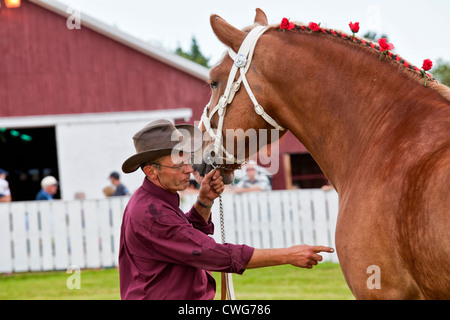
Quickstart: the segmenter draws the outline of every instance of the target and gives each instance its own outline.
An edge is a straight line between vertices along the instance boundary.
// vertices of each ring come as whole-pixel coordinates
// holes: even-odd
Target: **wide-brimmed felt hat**
[[[192,125],[186,124],[175,125],[167,120],[157,120],[148,124],[142,129],[137,132],[133,137],[134,145],[136,150],[136,154],[128,158],[122,165],[122,171],[125,173],[130,173],[135,171],[144,163],[153,161],[160,157],[167,155],[174,154],[180,151],[193,153],[202,147],[202,134],[200,129]]]

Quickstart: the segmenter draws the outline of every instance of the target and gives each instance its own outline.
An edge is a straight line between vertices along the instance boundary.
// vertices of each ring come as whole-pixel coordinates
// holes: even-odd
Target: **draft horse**
[[[212,95],[202,117],[203,129],[211,133],[213,149],[218,152],[222,146],[222,160],[233,155],[233,150],[223,151],[226,129],[272,129],[277,127],[281,137],[288,129],[305,145],[339,194],[339,214],[336,229],[336,247],[341,267],[348,285],[357,299],[450,299],[450,89],[430,79],[425,87],[423,75],[396,55],[387,55],[380,61],[378,47],[359,38],[354,39],[340,32],[321,28],[316,32],[303,25],[296,23],[294,28],[281,33],[279,25],[268,26],[266,15],[258,8],[254,25],[240,31],[216,15],[211,16],[210,21],[214,34],[229,48],[229,52],[210,72]],[[370,266],[376,266],[379,272],[380,288],[368,286]],[[235,158],[229,165],[222,165],[222,174],[227,182],[232,182],[232,171],[240,160]],[[202,174],[214,165],[210,156],[203,155],[207,161],[194,167]]]

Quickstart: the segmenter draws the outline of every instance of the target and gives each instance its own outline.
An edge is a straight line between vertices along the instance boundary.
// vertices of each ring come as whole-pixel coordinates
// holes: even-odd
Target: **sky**
[[[312,22],[320,23],[323,27],[335,29],[351,34],[348,23],[359,21],[361,29],[357,35],[361,36],[369,30],[388,35],[390,41],[396,47],[393,51],[414,65],[421,67],[423,60],[428,58],[435,62],[439,58],[450,62],[450,21],[450,1],[446,0],[371,0],[325,0],[315,1],[293,0],[228,0],[224,1],[186,0],[61,0],[59,1],[94,17],[121,30],[161,48],[172,52],[180,45],[184,51],[190,50],[191,38],[195,36],[202,52],[210,61],[210,65],[214,65],[221,57],[226,47],[216,38],[209,24],[210,14],[217,14],[234,26],[240,29],[253,23],[256,7],[261,8],[267,15],[269,24],[279,24],[283,16],[306,24]]]

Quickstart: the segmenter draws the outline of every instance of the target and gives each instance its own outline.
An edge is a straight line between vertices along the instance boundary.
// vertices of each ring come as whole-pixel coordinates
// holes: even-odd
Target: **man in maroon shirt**
[[[214,226],[211,220],[211,208],[214,200],[223,191],[224,187],[220,173],[214,170],[207,174],[202,180],[197,201],[185,215],[179,207],[179,196],[177,192],[188,188],[190,175],[193,171],[190,161],[190,151],[195,151],[202,141],[195,141],[193,132],[195,127],[187,125],[173,126],[169,121],[159,120],[151,123],[135,134],[133,138],[137,153],[124,162],[122,169],[125,173],[133,172],[140,167],[145,175],[142,186],[131,197],[124,213],[121,230],[119,260],[120,288],[122,299],[213,299],[215,295],[215,282],[209,271],[216,271],[242,274],[246,269],[284,264],[290,264],[301,267],[310,268],[322,260],[319,251],[333,252],[332,248],[302,245],[279,249],[255,249],[245,245],[219,244],[207,234],[213,234]],[[189,148],[182,144],[183,141],[189,144]]]

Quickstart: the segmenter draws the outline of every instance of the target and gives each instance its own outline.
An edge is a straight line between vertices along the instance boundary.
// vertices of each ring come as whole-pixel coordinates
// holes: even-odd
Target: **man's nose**
[[[194,171],[194,170],[191,164],[188,164],[184,166],[185,173],[193,173]]]

